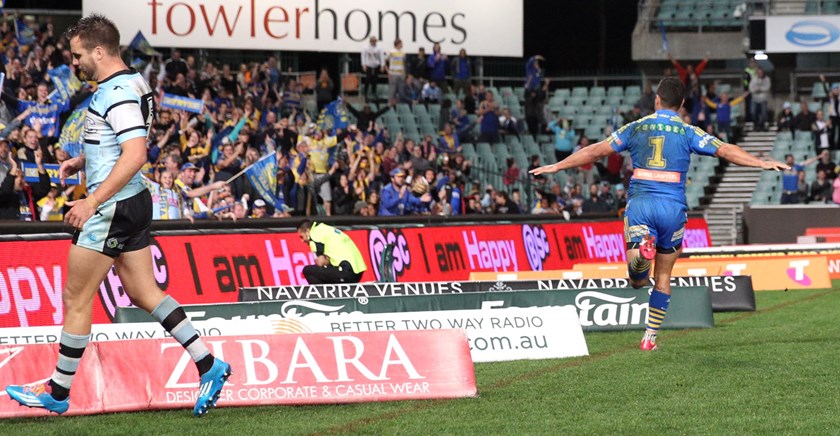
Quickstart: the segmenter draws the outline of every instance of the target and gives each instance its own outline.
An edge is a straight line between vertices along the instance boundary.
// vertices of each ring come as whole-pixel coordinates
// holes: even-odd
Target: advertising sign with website
[[[462,330],[431,330],[427,331],[379,331],[344,333],[231,336],[207,338],[206,343],[212,352],[231,364],[233,373],[221,394],[218,406],[294,405],[473,397],[478,393],[466,335]],[[67,415],[86,415],[102,413],[156,409],[192,408],[198,388],[198,375],[189,355],[174,339],[148,339],[89,343],[74,380],[72,397]],[[59,344],[0,346],[0,386],[41,382],[53,372]],[[0,400],[0,418],[45,416],[50,413],[43,409],[19,407],[16,401]]]

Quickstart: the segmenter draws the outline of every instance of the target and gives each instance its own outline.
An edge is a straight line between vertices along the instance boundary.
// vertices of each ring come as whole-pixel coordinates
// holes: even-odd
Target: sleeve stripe
[[[120,136],[127,132],[140,129],[144,129],[145,131],[145,126],[135,126],[137,127],[132,127],[122,130],[119,132],[117,132],[115,136],[119,137]]]
[[[124,100],[113,104],[107,108],[102,116],[102,118],[106,118],[109,112],[114,108],[121,105],[133,103],[136,104],[140,105],[139,104],[136,100]]]

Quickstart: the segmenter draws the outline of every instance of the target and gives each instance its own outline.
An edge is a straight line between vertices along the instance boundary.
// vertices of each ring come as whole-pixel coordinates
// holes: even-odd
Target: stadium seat
[[[535,141],[531,135],[524,135],[523,138],[524,139],[523,143],[525,151],[528,155],[539,154],[540,150],[539,144]]]
[[[784,131],[778,131],[776,136],[776,140],[777,142],[781,141],[790,142],[793,140],[793,136],[791,131],[790,133],[789,129]]]
[[[416,120],[413,114],[409,113],[410,114],[399,114],[398,116],[400,123],[405,124],[416,124]]]
[[[632,85],[626,87],[624,92],[625,100],[630,99],[630,100],[634,99],[638,99],[641,95],[641,86]]]
[[[695,17],[695,11],[687,9],[682,9],[677,11],[674,18],[673,25],[675,27],[692,27],[696,26]]]
[[[574,87],[571,92],[571,96],[574,97],[582,97],[584,98],[588,96],[588,88],[584,87]]]
[[[425,136],[426,135],[430,135],[434,137],[438,135],[438,130],[435,125],[434,125],[430,123],[421,123],[420,126],[420,133]]]
[[[530,164],[530,162],[528,156],[523,153],[519,154],[520,153],[514,153],[513,156],[517,164],[520,168],[522,171],[527,170],[527,169]]]
[[[605,105],[610,106],[620,106],[622,103],[622,98],[624,97],[617,95],[610,95],[612,96],[607,96],[606,100],[604,102]]]
[[[595,86],[589,89],[589,97],[605,97],[606,95],[606,88],[602,86]]]
[[[611,116],[599,115],[594,115],[590,121],[590,125],[604,127],[610,124],[610,120]]]
[[[412,110],[410,106],[407,104],[403,103],[399,103],[396,105],[397,113],[401,116],[404,114],[412,114]]]
[[[566,96],[555,94],[549,100],[549,104],[556,103],[562,105],[566,104],[566,100],[571,96],[566,95]]]
[[[616,107],[611,105],[603,105],[599,107],[598,108],[596,114],[596,115],[607,116],[612,116],[615,111]],[[621,108],[621,105],[617,106]]]
[[[572,106],[568,105],[560,108],[559,115],[560,117],[565,118],[574,118],[576,115],[578,111],[579,106]]]
[[[341,79],[341,88],[343,93],[347,94],[356,93],[360,93],[360,79],[358,74],[352,73],[348,73],[346,74],[342,74]]]
[[[813,87],[812,85],[811,97],[817,99],[821,99],[825,97],[826,97],[825,89],[824,88],[821,82],[814,82]]]
[[[557,102],[551,101],[548,104],[548,108],[550,112],[554,113],[558,113],[562,111],[566,106],[562,104],[558,104]]]
[[[572,107],[582,106],[586,100],[586,96],[571,96],[567,101],[567,106],[574,106]]]
[[[676,17],[678,11],[675,6],[666,6],[664,4],[657,14],[657,20],[662,22],[664,25],[669,26],[673,21]]]
[[[574,123],[576,127],[584,127],[590,125],[592,119],[592,115],[584,113],[582,113],[577,115],[574,119]]]
[[[541,144],[540,148],[541,154],[540,152],[541,159],[543,163],[549,163],[554,161],[554,144],[547,142]]]
[[[516,96],[520,101],[524,101],[525,99],[525,91],[524,87],[515,87],[514,89],[514,93]]]
[[[571,96],[571,90],[567,88],[560,88],[555,90],[553,95],[554,97],[558,97],[567,98]]]
[[[603,127],[599,126],[595,126],[589,125],[591,126],[586,127],[584,134],[589,138],[590,138],[591,142],[596,142],[602,140],[604,136],[603,131]]]
[[[431,124],[432,122],[432,118],[428,113],[422,112],[416,116],[417,121],[422,123],[423,122],[427,122]]]

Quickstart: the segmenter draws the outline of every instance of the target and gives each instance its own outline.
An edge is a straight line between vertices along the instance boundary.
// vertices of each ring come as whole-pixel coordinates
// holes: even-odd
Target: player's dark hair
[[[659,83],[657,90],[657,94],[660,98],[662,105],[670,109],[674,109],[675,110],[681,107],[685,97],[685,87],[682,81],[676,77],[664,77]]]
[[[299,232],[302,231],[310,230],[312,223],[310,220],[304,220],[299,224],[297,229]]]
[[[103,47],[108,54],[113,55],[119,55],[120,34],[114,23],[103,15],[94,13],[79,20],[77,24],[68,29],[65,34],[68,40],[78,36],[81,43],[86,50],[90,51],[99,46]]]

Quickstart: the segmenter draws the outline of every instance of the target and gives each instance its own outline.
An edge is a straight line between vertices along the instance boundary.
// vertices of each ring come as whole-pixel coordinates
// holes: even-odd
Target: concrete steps
[[[725,167],[723,172],[719,177],[713,194],[703,208],[713,245],[717,246],[737,244],[742,241],[743,230],[741,217],[744,205],[749,203],[761,177],[762,169],[742,167],[731,164]],[[772,153],[776,135],[775,127],[771,127],[769,132],[753,132],[751,122],[745,126],[746,136],[737,144],[743,149],[751,154],[759,156],[768,155]]]

